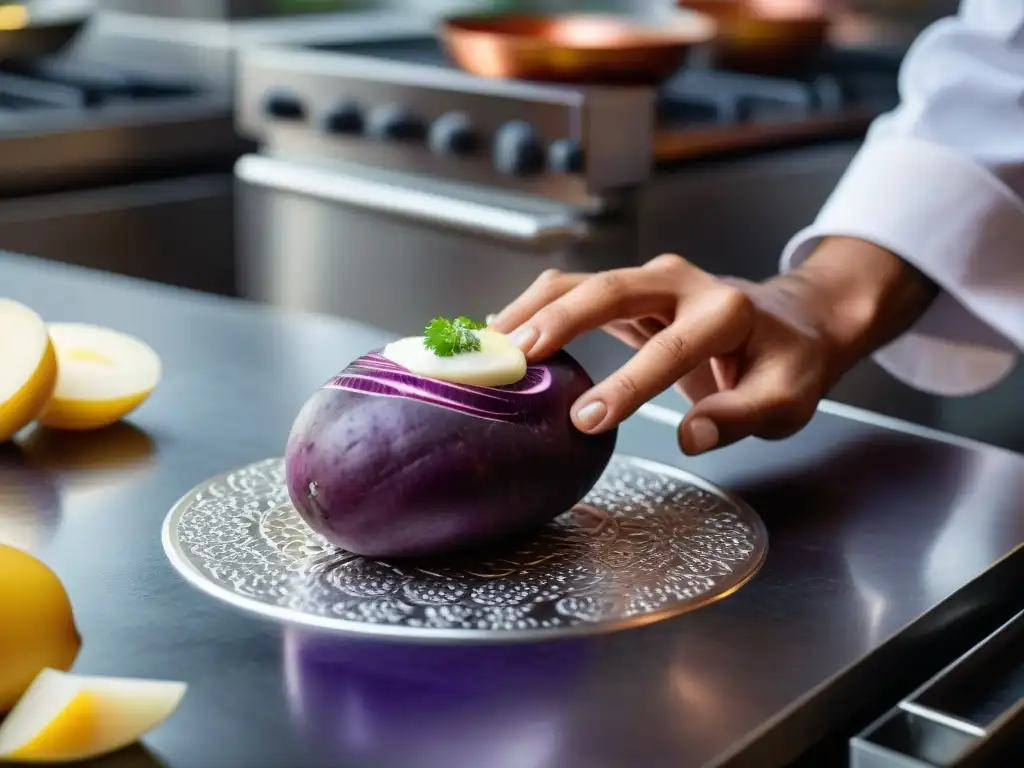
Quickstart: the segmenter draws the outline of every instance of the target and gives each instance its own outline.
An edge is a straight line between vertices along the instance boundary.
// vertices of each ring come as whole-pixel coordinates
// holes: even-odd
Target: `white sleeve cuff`
[[[792,270],[806,259],[825,236],[845,236],[866,240],[899,255],[929,277],[944,290],[912,329],[875,354],[875,361],[902,382],[928,393],[951,396],[975,394],[991,387],[1011,371],[1024,345],[1024,206],[1015,194],[985,169],[947,149],[915,138],[876,138],[862,148],[812,226],[797,234],[784,249],[781,271]]]

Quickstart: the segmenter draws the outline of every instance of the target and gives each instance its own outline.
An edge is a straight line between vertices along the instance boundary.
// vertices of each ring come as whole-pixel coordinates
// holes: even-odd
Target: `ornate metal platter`
[[[170,512],[163,527],[164,549],[175,568],[194,586],[237,607],[281,621],[345,632],[421,640],[508,641],[600,633],[644,624],[692,610],[732,593],[756,574],[766,554],[767,535],[761,520],[748,506],[706,482],[683,471],[641,459],[617,455],[583,503],[562,515],[527,543],[479,558],[423,562],[369,560],[337,549],[307,527],[288,500],[282,459],[264,460],[211,479],[189,492]]]

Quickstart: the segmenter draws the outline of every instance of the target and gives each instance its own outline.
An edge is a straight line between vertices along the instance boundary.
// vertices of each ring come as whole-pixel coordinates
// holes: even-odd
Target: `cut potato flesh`
[[[41,672],[24,696],[0,727],[0,760],[35,763],[62,763],[90,759],[121,749],[135,742],[170,716],[179,705],[187,689],[186,684],[179,682],[98,677],[70,674],[47,668]]]
[[[511,385],[521,380],[526,375],[527,365],[524,353],[503,334],[488,330],[474,331],[480,341],[480,350],[444,357],[439,356],[425,346],[423,337],[408,337],[389,344],[384,349],[383,356],[419,376],[472,386],[491,387]]]
[[[56,352],[58,371],[56,387],[51,401],[39,420],[44,426],[61,429],[97,429],[119,421],[143,403],[159,383],[162,373],[161,360],[150,347],[138,339],[110,329],[84,324],[58,323],[49,325],[49,335]]]
[[[33,310],[17,302],[0,298],[0,442],[6,441],[38,417],[51,398],[57,378],[57,359],[44,322]]]

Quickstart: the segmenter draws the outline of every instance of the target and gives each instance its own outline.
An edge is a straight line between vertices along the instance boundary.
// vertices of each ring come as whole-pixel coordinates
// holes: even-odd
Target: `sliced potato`
[[[5,442],[37,418],[46,407],[53,393],[57,378],[57,359],[44,320],[30,308],[9,299],[0,299],[0,442]]]
[[[0,760],[27,763],[66,763],[94,758],[129,746],[169,717],[178,707],[187,689],[186,683],[179,682],[86,676],[45,669],[39,675],[16,707],[0,725]]]
[[[162,364],[156,352],[141,340],[115,330],[86,324],[68,323],[49,324],[49,334],[56,352],[58,367],[57,383],[52,399],[39,420],[45,426],[58,429],[77,430],[97,429],[117,422],[139,407],[150,396],[162,377]]]

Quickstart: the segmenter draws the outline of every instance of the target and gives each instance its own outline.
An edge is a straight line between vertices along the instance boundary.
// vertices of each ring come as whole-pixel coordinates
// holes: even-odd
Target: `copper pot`
[[[769,75],[799,73],[827,42],[830,20],[822,4],[814,1],[773,3],[765,0],[676,0],[680,9],[697,12],[716,20],[719,35],[708,47],[712,67]]]
[[[596,14],[558,15],[507,14],[488,16],[466,16],[448,19],[440,24],[440,37],[453,59],[466,71],[487,77],[582,84],[625,85],[658,85],[682,66],[690,49],[713,38],[717,27],[712,20],[699,14],[686,14],[668,23],[655,26],[617,16]]]

